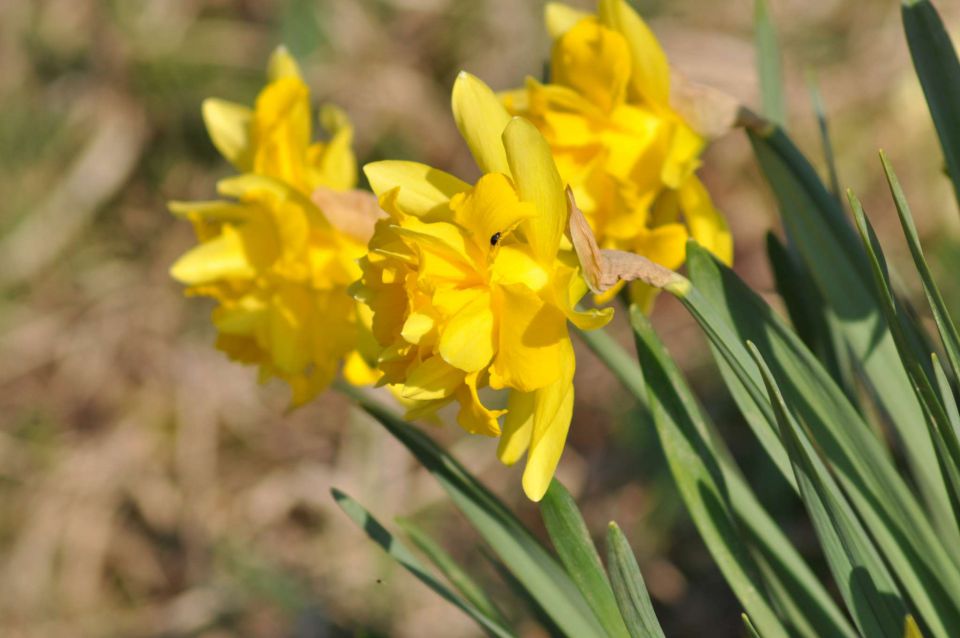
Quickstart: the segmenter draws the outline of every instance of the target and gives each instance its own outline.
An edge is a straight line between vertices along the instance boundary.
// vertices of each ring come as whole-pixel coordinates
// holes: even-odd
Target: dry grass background
[[[479,632],[457,612],[395,567],[333,508],[328,488],[339,486],[386,519],[409,515],[435,533],[459,559],[492,576],[468,528],[404,451],[333,392],[289,415],[283,386],[256,386],[254,372],[233,365],[213,349],[206,304],[182,299],[166,268],[192,242],[189,228],[165,213],[165,199],[209,199],[217,179],[229,172],[203,132],[198,106],[205,95],[250,101],[258,89],[268,51],[283,40],[300,58],[317,100],[337,101],[354,117],[360,159],[415,158],[469,177],[473,170],[447,110],[449,89],[457,69],[467,68],[502,89],[540,72],[547,50],[539,2],[500,0],[162,0],[0,0],[0,633],[5,636],[476,636]],[[896,1],[773,0],[786,58],[791,129],[811,157],[822,157],[804,77],[815,71],[830,115],[841,181],[860,193],[882,236],[897,237],[874,150],[882,145],[892,157],[945,274],[958,262],[956,210],[900,28]],[[616,517],[632,540],[670,636],[739,635],[738,610],[681,510],[648,428],[605,371],[581,351],[574,431],[560,473],[597,527]],[[756,105],[751,32],[752,2],[640,1],[677,67]],[[736,230],[739,272],[766,293],[770,288],[761,239],[773,222],[772,203],[741,136],[735,132],[708,151],[703,176]],[[696,332],[675,305],[664,299],[655,320],[752,471],[767,471],[722,395]],[[520,497],[517,472],[497,466],[490,441],[464,438],[451,428],[435,433],[537,527],[536,511]],[[802,547],[813,546],[785,493],[772,483],[766,494]],[[960,26],[960,6],[940,1],[947,24]],[[613,329],[628,342],[622,318]]]

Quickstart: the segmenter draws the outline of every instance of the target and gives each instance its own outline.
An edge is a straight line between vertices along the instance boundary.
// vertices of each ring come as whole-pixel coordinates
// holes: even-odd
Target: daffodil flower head
[[[341,111],[329,106],[320,112],[333,135],[327,143],[311,141],[309,94],[294,60],[281,48],[271,58],[268,84],[259,95],[254,109],[220,100],[206,100],[202,111],[215,146],[244,174],[222,180],[217,187],[224,200],[170,203],[171,212],[192,222],[199,244],[180,257],[170,270],[173,277],[187,286],[187,295],[212,297],[217,303],[211,317],[218,333],[216,346],[237,361],[258,366],[262,380],[277,376],[291,385],[293,405],[303,404],[325,388],[342,367],[346,379],[356,384],[373,383],[378,376],[365,362],[375,358],[376,344],[368,329],[369,311],[346,291],[361,276],[357,261],[365,252],[375,215],[358,191],[349,191],[356,181],[356,164],[350,145],[352,130]]]
[[[726,225],[695,172],[705,141],[670,104],[670,69],[665,54],[650,29],[625,0],[600,0],[596,16],[554,2],[546,6],[546,22],[553,41],[549,83],[543,84],[529,77],[525,87],[501,96],[510,111],[528,117],[547,138],[562,177],[568,181],[601,246],[635,252],[675,270],[684,262],[686,240],[691,236],[727,263],[732,259],[732,241]],[[635,297],[647,303],[652,300],[653,289],[637,283]]]
[[[572,416],[574,356],[566,322],[589,330],[607,323],[613,311],[579,311],[575,306],[587,290],[565,231],[569,220],[563,182],[544,138],[528,120],[511,117],[489,88],[474,76],[461,72],[452,91],[455,120],[483,174],[473,186],[446,173],[418,163],[390,161],[365,165],[364,170],[388,217],[377,224],[368,255],[361,260],[362,278],[353,290],[372,310],[372,333],[382,348],[379,363],[383,383],[394,385],[412,405],[407,417],[423,416],[452,401],[459,403],[458,423],[468,432],[500,437],[498,455],[508,465],[527,455],[522,484],[528,497],[538,501],[546,491],[563,449]],[[477,393],[484,387],[510,392],[504,410],[487,409]]]

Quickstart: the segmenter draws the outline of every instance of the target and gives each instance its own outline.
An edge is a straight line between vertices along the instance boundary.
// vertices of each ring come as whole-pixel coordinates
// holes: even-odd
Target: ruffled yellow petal
[[[631,70],[631,61],[629,47],[621,34],[600,24],[593,17],[578,22],[558,39],[553,48],[551,68],[551,79],[553,83],[573,88],[604,111],[610,111],[616,105],[624,101]]]
[[[285,46],[281,45],[276,48],[269,59],[267,73],[269,81],[273,82],[285,78],[292,78],[301,79],[302,75],[299,65],[289,52]]]
[[[685,258],[688,235],[686,228],[682,224],[671,223],[648,230],[644,230],[638,234],[635,246],[635,252],[648,258],[656,263],[671,269],[679,268],[683,263]]]
[[[676,189],[689,178],[700,164],[699,157],[706,143],[705,139],[686,124],[678,122],[675,128],[667,156],[661,171],[661,179],[666,186]]]
[[[502,246],[496,254],[492,269],[492,280],[500,285],[521,284],[534,291],[539,291],[549,282],[550,274],[544,266],[534,258],[528,247],[518,244]]]
[[[439,353],[447,363],[459,369],[474,373],[484,368],[492,359],[494,352],[494,319],[489,292],[483,291],[448,320],[441,334],[439,345]]]
[[[208,98],[203,101],[202,114],[206,128],[215,146],[222,156],[239,170],[244,172],[250,170],[253,162],[253,150],[251,140],[251,130],[253,119],[253,111],[246,106],[214,98]]]
[[[497,455],[501,462],[509,466],[515,464],[526,452],[529,447],[533,428],[535,401],[535,392],[529,392],[511,391],[508,399],[507,410],[503,425],[503,430],[498,444]]]
[[[555,257],[567,223],[567,213],[563,182],[558,172],[549,146],[537,129],[527,120],[518,117],[512,119],[503,132],[503,140],[510,166],[510,171],[521,199],[534,205],[537,215],[523,223],[522,227],[535,256],[544,263],[551,263]]]
[[[465,373],[451,366],[437,356],[433,356],[414,366],[409,372],[402,388],[401,395],[404,399],[421,400],[431,400],[442,399],[452,395],[463,381]]]
[[[725,219],[713,205],[709,194],[702,182],[695,176],[691,176],[681,187],[678,193],[681,207],[691,236],[724,263],[730,265],[733,259],[733,243],[732,236]]]
[[[193,248],[179,258],[171,268],[170,273],[173,278],[186,285],[198,285],[213,282],[222,279],[249,279],[255,275],[239,235],[232,227],[225,227],[220,236]]]
[[[447,173],[420,163],[407,161],[380,161],[366,164],[363,169],[372,189],[379,197],[394,189],[398,189],[393,203],[402,213],[418,217],[426,217],[440,208],[446,208],[451,198],[457,194],[469,190],[471,185]]]
[[[632,90],[648,102],[651,106],[668,108],[670,91],[670,76],[667,58],[657,39],[644,21],[630,6],[625,0],[599,0],[598,18],[602,24],[621,33],[627,41],[632,60],[632,72],[630,81]]]
[[[311,186],[327,186],[341,191],[355,188],[357,179],[357,161],[352,148],[353,138],[353,128],[344,110],[332,105],[325,105],[320,109],[319,118],[321,127],[331,136],[326,144],[313,145],[319,150],[319,157],[310,162],[317,166],[317,174],[312,181]]]
[[[495,387],[507,386],[523,391],[529,391],[541,388],[553,382],[558,374],[564,339],[568,339],[565,316],[559,308],[545,303],[538,295],[522,285],[506,285],[498,287],[499,298],[496,302],[500,315],[498,352],[491,367],[491,385]]]
[[[574,8],[558,2],[548,2],[545,7],[544,16],[547,30],[551,38],[555,40],[560,37],[580,21],[585,18],[590,17],[589,13]]]
[[[275,177],[299,188],[308,188],[307,173],[307,154],[311,136],[309,90],[299,77],[285,76],[269,84],[258,96],[254,110],[253,137],[255,152],[253,160],[253,171],[259,174]]]
[[[482,176],[472,190],[454,196],[450,203],[456,222],[471,233],[475,242],[485,250],[489,250],[499,242],[505,240],[507,235],[522,222],[535,216],[537,212],[530,203],[520,201],[517,191],[504,174],[492,173]]]
[[[509,114],[490,88],[475,76],[461,71],[454,84],[452,95],[452,105],[455,121],[475,160],[482,172],[509,174],[509,167],[501,136],[510,119]]]
[[[575,361],[572,345],[567,338],[562,351],[560,377],[552,384],[536,392],[531,440],[522,480],[522,484],[527,497],[536,503],[543,497],[552,479],[564,448],[572,417],[574,397],[573,377]]]
[[[480,400],[477,391],[477,373],[467,374],[464,380],[464,384],[457,389],[456,397],[461,406],[457,416],[458,424],[469,433],[491,436],[496,436],[500,434],[500,427],[498,423],[498,417],[504,414],[506,410],[490,410],[485,407]]]

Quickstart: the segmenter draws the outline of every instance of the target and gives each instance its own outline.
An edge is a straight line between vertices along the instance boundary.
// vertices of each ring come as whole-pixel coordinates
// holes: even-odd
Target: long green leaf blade
[[[608,527],[606,542],[607,546],[608,567],[611,581],[616,600],[631,636],[635,638],[665,638],[663,631],[653,609],[652,604],[636,559],[627,539],[615,522],[611,522]]]
[[[943,23],[935,7],[927,0],[906,0],[902,5],[902,19],[912,59],[939,137],[948,171],[951,177],[958,200],[960,200],[960,62]]]
[[[629,634],[620,613],[609,581],[585,523],[573,498],[558,480],[553,480],[540,504],[540,510],[550,538],[570,577],[578,587],[599,621],[611,638],[626,638]]]
[[[756,0],[754,14],[754,35],[763,114],[770,120],[782,126],[786,125],[786,106],[783,93],[783,84],[781,68],[781,54],[776,30],[767,0]]]
[[[955,379],[960,379],[960,333],[947,307],[926,261],[919,237],[908,202],[898,179],[885,153],[881,150],[880,158],[892,197],[893,197],[903,231],[916,268],[921,278],[922,285],[938,329],[951,370]]]
[[[432,575],[407,547],[378,522],[369,512],[353,499],[335,488],[330,491],[338,505],[347,515],[356,524],[376,543],[380,546],[395,560],[421,581],[442,597],[462,610],[478,623],[485,631],[500,638],[511,638],[514,634],[486,615],[471,604],[459,597]]]
[[[843,487],[900,580],[911,601],[936,628],[935,636],[951,636],[947,628],[960,628],[960,574],[954,557],[948,552],[872,430],[821,365],[777,315],[730,270],[717,262],[703,248],[691,243],[686,253],[694,287],[681,300],[704,330],[718,359],[722,359],[733,374],[725,378],[737,401],[751,401],[745,408],[771,419],[769,427],[778,427],[758,373],[743,342],[754,341],[779,381],[781,391],[810,432]]]
[[[726,491],[718,458],[708,445],[709,435],[703,424],[703,417],[692,396],[675,392],[677,387],[682,387],[682,376],[656,336],[648,320],[637,307],[633,305],[630,312],[631,324],[634,330],[640,366],[648,385],[649,404],[663,449],[678,488],[704,541],[735,594],[762,634],[769,638],[788,635],[773,609],[769,606],[757,569],[739,534]]]
[[[772,375],[759,352],[752,343],[747,343],[762,377],[782,433],[783,440],[793,463],[801,493],[835,580],[847,605],[860,631],[867,636],[887,636],[891,638],[901,638],[903,622],[907,612],[899,592],[879,553],[827,468],[816,453],[805,433],[794,420]]]
[[[709,420],[705,418],[705,425],[710,431],[710,437],[704,440],[715,450],[738,522],[758,558],[771,567],[769,581],[773,586],[769,593],[775,597],[790,624],[791,635],[818,638],[822,636],[840,636],[851,638],[855,635],[844,615],[820,581],[755,496],[752,489],[741,475],[724,443]],[[624,351],[604,332],[599,330],[586,333],[578,333],[584,341],[610,368],[628,391],[644,404],[648,405],[647,387],[641,371],[636,365],[624,365]],[[692,392],[680,376],[676,378],[679,385],[672,390],[695,401]],[[794,479],[791,470],[788,478]],[[789,462],[784,450],[784,460]],[[649,338],[657,338],[652,332]]]
[[[415,546],[420,550],[460,593],[465,599],[488,617],[505,625],[505,620],[499,610],[486,593],[460,565],[432,538],[420,527],[408,519],[397,519],[397,523],[406,533]]]
[[[602,638],[605,634],[580,592],[561,566],[519,521],[501,501],[479,482],[459,463],[414,426],[405,422],[376,401],[363,394],[348,387],[343,390],[352,393],[364,409],[413,454],[424,467],[433,475],[478,532],[560,629],[569,636]]]
[[[873,292],[870,267],[859,239],[835,198],[829,194],[809,163],[781,130],[774,128],[750,131],[750,139],[761,167],[776,196],[785,228],[814,279],[827,306],[838,320],[838,325],[853,358],[861,368],[875,399],[896,430],[913,474],[941,535],[960,545],[960,537],[953,524],[945,481],[938,466],[933,443],[925,426],[923,409],[913,392],[903,392],[910,382],[891,335],[885,324],[878,300]],[[911,341],[922,342],[921,336],[910,334]]]

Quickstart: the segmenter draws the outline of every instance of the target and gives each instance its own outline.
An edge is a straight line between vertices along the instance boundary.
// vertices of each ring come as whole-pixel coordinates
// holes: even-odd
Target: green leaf
[[[737,521],[771,587],[769,593],[777,602],[785,619],[790,623],[791,634],[816,638],[823,636],[836,636],[853,637],[854,633],[842,611],[837,607],[829,593],[786,537],[778,524],[760,504],[747,482],[741,475],[724,443],[709,420],[704,417],[704,427],[708,429],[710,436],[704,440],[718,459]],[[587,333],[578,333],[590,347],[632,394],[646,406],[648,402],[647,387],[641,371],[635,364],[631,366],[623,365],[624,350],[600,330]],[[681,377],[677,375],[672,392],[695,402],[692,392]],[[781,446],[785,462],[790,462]],[[656,335],[651,332],[648,338],[656,340]],[[603,339],[596,339],[597,334],[605,335]],[[787,476],[794,480],[792,469]]]
[[[761,636],[757,630],[753,625],[749,617],[746,613],[741,613],[741,619],[748,634],[752,638],[761,638]]]
[[[373,541],[379,545],[395,560],[435,592],[462,610],[478,623],[481,627],[491,635],[504,638],[509,638],[514,634],[451,591],[431,574],[413,553],[376,520],[367,510],[349,496],[335,488],[330,491],[338,505]]]
[[[463,596],[467,601],[488,617],[504,625],[505,620],[501,612],[469,574],[463,570],[447,552],[423,530],[409,519],[397,519],[397,523],[406,533],[417,547],[441,572],[447,579]]]
[[[770,638],[788,635],[773,609],[769,605],[757,568],[742,540],[731,508],[718,458],[709,445],[709,434],[705,429],[703,416],[691,395],[678,393],[676,388],[683,387],[682,376],[653,331],[649,321],[637,307],[632,306],[629,317],[635,333],[640,366],[648,385],[648,399],[661,444],[678,488],[703,539],[733,591],[765,637]]]
[[[942,21],[935,7],[928,0],[906,0],[902,6],[902,19],[912,59],[940,140],[948,171],[952,179],[958,200],[960,200],[960,62]]]
[[[840,194],[840,186],[832,144],[830,138],[828,121],[822,97],[813,73],[807,73],[807,83],[813,108],[817,119],[819,132],[828,174],[830,181],[831,193],[837,198]]]
[[[585,523],[573,498],[558,480],[553,479],[540,505],[540,510],[550,538],[566,570],[585,598],[609,636],[625,638],[629,635],[620,614],[615,597]]]
[[[838,334],[836,318],[828,313],[809,272],[772,231],[768,232],[766,238],[767,253],[777,291],[784,302],[790,319],[798,335],[811,351],[815,353],[852,402],[856,400],[849,357],[843,355],[846,351]]]
[[[343,384],[340,389],[356,398],[362,407],[414,455],[423,466],[433,475],[478,532],[560,629],[569,636],[600,637],[606,636],[586,602],[563,568],[529,532],[500,500],[481,484],[459,463],[414,426],[404,421],[362,392]]]
[[[811,274],[829,310],[838,320],[838,328],[853,359],[860,368],[876,402],[889,419],[903,446],[907,460],[941,535],[960,546],[960,537],[949,513],[951,508],[932,442],[925,426],[923,409],[913,392],[902,392],[911,383],[883,317],[879,302],[873,291],[871,270],[860,241],[836,200],[826,190],[811,166],[782,131],[775,129],[750,131],[750,139],[759,162],[777,198],[784,225],[804,264]],[[910,334],[911,341],[922,342],[921,336]]]
[[[608,527],[607,540],[607,562],[613,589],[620,611],[632,638],[665,638],[664,634],[655,613],[641,573],[633,552],[625,536],[615,522],[611,522]]]
[[[916,268],[921,278],[923,288],[937,326],[951,370],[955,379],[960,379],[960,334],[928,267],[910,209],[901,186],[886,155],[881,150],[880,157],[891,193],[894,200],[902,228],[905,236]]]
[[[950,423],[942,398],[934,388],[932,378],[934,374],[932,368],[923,366],[919,357],[907,341],[902,312],[893,294],[883,253],[872,227],[866,217],[860,202],[852,192],[847,193],[855,216],[855,220],[873,269],[876,289],[881,298],[885,317],[912,382],[912,389],[925,408],[925,420],[937,453],[937,460],[942,473],[948,480],[948,491],[954,520],[960,520],[960,501],[957,490],[960,486],[960,477],[956,463],[960,458],[954,454],[960,451],[952,449],[948,438],[951,433]],[[953,401],[952,390],[948,398]]]
[[[781,75],[781,56],[776,29],[772,21],[767,0],[756,0],[754,15],[754,34],[763,114],[770,120],[782,126],[786,125],[786,108],[783,92],[783,83]]]
[[[785,403],[773,376],[756,347],[748,342],[748,347],[760,371],[782,434],[783,440],[793,463],[801,494],[821,543],[829,566],[843,598],[859,629],[865,636],[885,636],[900,638],[906,610],[899,592],[879,553],[828,469],[819,458],[806,434],[796,422]]]
[[[948,636],[947,627],[960,628],[960,574],[954,561],[874,433],[826,371],[766,303],[750,290],[732,271],[715,261],[706,250],[691,242],[686,253],[694,288],[681,300],[704,330],[717,360],[723,360],[733,374],[724,377],[737,401],[745,411],[762,415],[771,422],[765,427],[778,427],[758,372],[743,342],[753,341],[779,381],[780,389],[821,450],[849,498],[883,552],[914,605],[937,627],[935,635]]]

